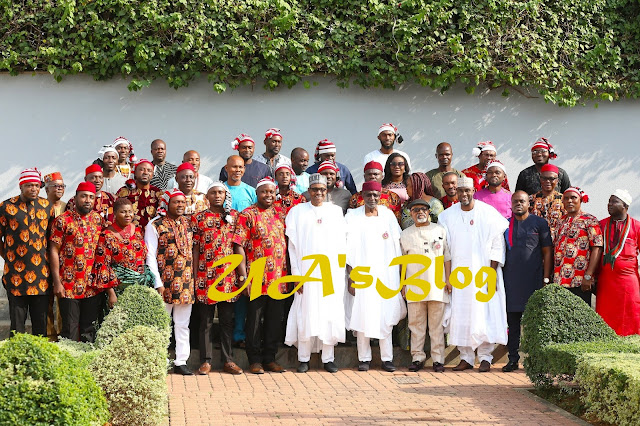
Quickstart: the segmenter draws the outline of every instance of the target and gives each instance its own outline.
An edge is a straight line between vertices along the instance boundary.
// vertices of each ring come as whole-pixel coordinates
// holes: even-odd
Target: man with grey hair
[[[476,348],[481,362],[479,372],[486,372],[490,371],[494,343],[507,344],[506,300],[501,268],[505,260],[505,243],[503,234],[508,226],[508,221],[494,208],[481,201],[474,200],[474,181],[470,178],[463,177],[458,179],[457,192],[459,203],[450,207],[439,215],[437,222],[445,228],[451,254],[451,268],[454,272],[458,267],[470,270],[471,274],[460,277],[459,273],[452,273],[448,280],[453,285],[451,301],[451,315],[449,343],[457,345],[460,352],[460,363],[452,370],[461,371],[474,368]],[[485,285],[479,289],[474,285],[455,285],[459,283],[468,284],[476,275],[484,279]],[[486,271],[489,266],[495,271],[496,280],[494,286]]]
[[[285,344],[298,346],[299,373],[308,372],[311,353],[322,351],[322,360],[325,370],[333,374],[339,370],[334,362],[334,345],[345,341],[345,315],[343,297],[345,289],[344,268],[339,266],[337,262],[331,262],[331,276],[334,288],[333,294],[323,296],[323,286],[313,283],[306,287],[301,287],[295,295],[288,317]],[[327,189],[327,178],[318,173],[310,175],[309,184],[310,202],[298,204],[291,209],[286,217],[286,232],[291,271],[291,275],[306,275],[314,264],[314,259],[303,260],[304,256],[323,254],[334,260],[340,253],[346,253],[346,223],[340,207],[324,200]],[[315,278],[322,278],[321,268],[316,267],[310,274]]]

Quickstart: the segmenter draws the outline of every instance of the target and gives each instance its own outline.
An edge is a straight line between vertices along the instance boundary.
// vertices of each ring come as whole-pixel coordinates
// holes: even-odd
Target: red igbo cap
[[[559,170],[557,166],[550,164],[546,164],[541,167],[541,172],[553,172],[557,174],[559,174]]]
[[[365,172],[370,169],[376,169],[381,171],[381,172],[385,171],[383,170],[383,166],[379,163],[375,161],[370,161],[364,166],[364,170]]]
[[[333,170],[337,173],[339,172],[339,169],[336,164],[332,161],[324,161],[319,165],[318,169],[318,173],[320,173],[320,172],[328,169]]]
[[[374,191],[381,192],[382,188],[381,183],[375,180],[373,181],[364,182],[362,186],[362,191]]]
[[[91,165],[85,169],[85,177],[92,173],[98,172],[102,173],[103,171],[101,167],[97,164],[93,164]]]
[[[96,188],[94,184],[90,182],[81,182],[78,186],[76,192],[80,192],[84,191],[93,193],[94,195],[96,192]]]
[[[192,164],[188,162],[183,162],[176,170],[176,174],[184,170],[192,170],[195,174],[195,169]]]

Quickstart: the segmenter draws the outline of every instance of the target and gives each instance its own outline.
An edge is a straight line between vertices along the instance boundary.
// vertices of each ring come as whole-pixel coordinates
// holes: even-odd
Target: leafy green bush
[[[19,424],[38,425],[71,425],[104,424],[109,418],[105,397],[93,378],[86,369],[79,367],[72,357],[45,338],[23,334],[17,334],[0,346],[0,420],[0,424],[15,425]]]
[[[139,325],[148,326],[158,331],[166,339],[167,347],[170,333],[170,318],[166,310],[161,296],[153,289],[137,285],[132,285],[127,288],[119,299],[116,305],[106,317],[96,336],[96,346],[99,348],[104,348],[125,331]]]
[[[536,387],[553,385],[554,376],[549,373],[548,360],[544,352],[550,344],[596,341],[614,341],[619,338],[615,333],[602,319],[599,315],[579,298],[560,286],[553,284],[536,291],[529,299],[522,318],[523,331],[522,338],[522,350],[528,354],[524,361],[525,372]]]
[[[581,399],[587,405],[587,413],[601,420],[618,425],[640,425],[640,354],[633,354],[586,354],[579,361],[575,377],[582,389]]]
[[[76,364],[81,367],[86,368],[95,356],[98,356],[99,352],[92,343],[79,342],[64,338],[60,338],[56,345],[76,360]]]
[[[144,326],[136,326],[114,339],[88,367],[106,396],[114,425],[156,425],[166,420],[167,410],[166,365],[166,340],[156,329]]]

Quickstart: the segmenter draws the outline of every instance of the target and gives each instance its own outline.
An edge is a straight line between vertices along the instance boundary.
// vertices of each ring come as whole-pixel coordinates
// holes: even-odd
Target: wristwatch
[[[544,284],[548,284],[550,283],[550,279],[548,278],[544,278],[543,281]]]
[[[590,281],[592,280],[592,276],[588,274],[585,274],[584,276],[584,280]]]

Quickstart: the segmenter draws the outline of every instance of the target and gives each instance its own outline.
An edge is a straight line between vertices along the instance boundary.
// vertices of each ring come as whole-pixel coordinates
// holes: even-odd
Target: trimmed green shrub
[[[86,368],[93,358],[98,355],[99,351],[98,352],[93,344],[89,343],[72,341],[71,339],[61,338],[56,344],[59,348],[66,352],[76,360],[77,365]]]
[[[640,425],[640,354],[633,354],[585,354],[579,361],[575,377],[582,389],[581,398],[587,407],[587,414],[612,424],[621,425]]]
[[[132,285],[127,288],[119,299],[116,305],[106,317],[101,327],[97,332],[96,345],[99,348],[103,348],[109,344],[116,337],[138,325],[148,326],[158,331],[166,339],[167,347],[170,333],[170,318],[166,310],[161,296],[153,289],[137,285]]]
[[[156,425],[165,421],[167,414],[166,366],[166,339],[156,329],[144,326],[136,326],[113,340],[88,367],[103,390],[108,402],[113,425]]]
[[[528,354],[524,361],[525,372],[536,387],[552,386],[555,377],[549,373],[548,360],[543,351],[551,344],[596,341],[615,341],[618,337],[599,315],[579,298],[560,286],[553,284],[536,291],[529,299],[522,318],[523,331],[521,345],[522,350]]]
[[[70,355],[45,338],[24,334],[17,334],[0,346],[0,420],[0,424],[14,425],[18,424],[39,425],[85,425],[89,424],[100,425],[108,421],[109,417],[105,397],[93,378],[86,369],[80,367]]]

